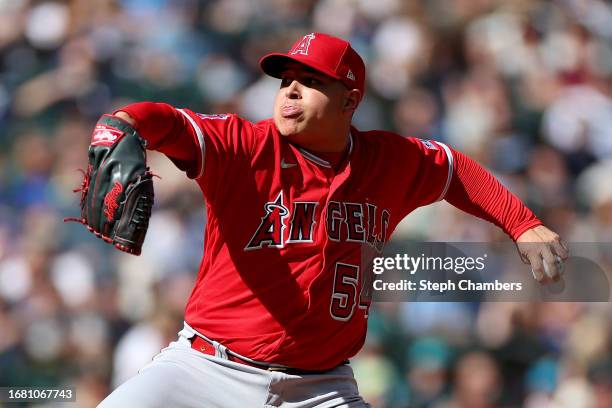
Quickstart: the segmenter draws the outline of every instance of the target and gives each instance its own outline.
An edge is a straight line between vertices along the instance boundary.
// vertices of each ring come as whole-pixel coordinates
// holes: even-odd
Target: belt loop
[[[183,329],[178,332],[178,335],[184,337],[189,340],[190,339],[196,334],[194,330],[186,323],[184,323],[184,325]]]
[[[215,348],[216,354],[215,352],[215,357],[221,358],[223,359],[228,360],[229,358],[227,351],[227,347],[223,345],[216,341],[212,341],[213,347]]]

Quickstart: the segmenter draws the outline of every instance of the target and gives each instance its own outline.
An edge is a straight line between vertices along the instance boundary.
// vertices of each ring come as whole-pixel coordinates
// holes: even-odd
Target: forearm
[[[173,159],[188,162],[198,159],[194,152],[199,150],[191,127],[186,121],[185,117],[170,105],[164,103],[140,102],[125,106],[116,111],[114,115],[125,120],[136,128],[139,133],[147,142],[147,149],[158,150]]]
[[[115,115],[121,117],[127,114],[131,120],[131,124],[137,129],[139,133],[148,143],[148,148],[155,149],[161,145],[165,144],[166,140],[170,137],[179,124],[179,119],[176,115],[176,110],[170,105],[164,103],[144,102],[138,102],[123,107],[115,112]]]
[[[514,195],[508,190],[491,174],[476,162],[460,152],[453,151],[454,161],[454,172],[452,180],[445,198],[452,205],[468,213],[491,222],[505,231],[514,241],[524,232],[529,229],[542,224],[540,220]]]

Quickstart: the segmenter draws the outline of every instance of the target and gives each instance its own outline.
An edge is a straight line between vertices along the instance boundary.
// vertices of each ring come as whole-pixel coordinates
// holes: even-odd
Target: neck
[[[331,132],[320,133],[313,135],[296,135],[290,137],[291,142],[300,146],[314,153],[342,153],[347,149],[349,142],[350,128],[350,124],[341,129],[337,129]]]

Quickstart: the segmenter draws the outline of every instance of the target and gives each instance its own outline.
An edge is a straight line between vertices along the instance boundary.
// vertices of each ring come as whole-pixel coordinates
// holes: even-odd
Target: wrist
[[[113,116],[118,117],[118,118],[123,120],[130,124],[131,126],[135,126],[136,121],[135,120],[134,118],[130,116],[127,112],[122,111],[118,111],[113,114]]]

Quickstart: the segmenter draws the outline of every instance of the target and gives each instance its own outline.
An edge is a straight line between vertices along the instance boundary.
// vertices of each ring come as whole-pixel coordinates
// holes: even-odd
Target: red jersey
[[[380,252],[399,222],[414,209],[446,197],[453,205],[495,223],[515,239],[527,229],[540,224],[531,211],[475,162],[441,143],[405,137],[382,131],[363,132],[351,128],[347,158],[335,169],[324,159],[293,144],[279,134],[271,119],[253,123],[233,115],[203,115],[161,104],[140,103],[122,109],[136,120],[138,130],[150,144],[146,147],[164,152],[199,185],[205,197],[207,213],[204,254],[196,282],[187,306],[185,320],[191,327],[235,352],[254,360],[304,369],[319,370],[332,368],[358,352],[365,339],[370,301],[369,261]]]
[[[204,335],[220,342],[231,350],[253,359],[306,369],[324,369],[333,367],[357,353],[365,339],[369,302],[367,291],[362,291],[365,268],[364,261],[383,246],[398,223],[415,208],[442,199],[450,181],[452,164],[447,148],[434,142],[402,137],[386,132],[361,132],[352,128],[347,159],[337,172],[328,162],[301,148],[290,143],[279,134],[272,120],[266,120],[255,124],[233,115],[201,115],[182,109],[200,142],[205,160],[184,167],[198,183],[206,198],[207,218],[204,255],[197,280],[186,309],[186,322]]]

